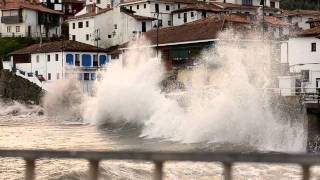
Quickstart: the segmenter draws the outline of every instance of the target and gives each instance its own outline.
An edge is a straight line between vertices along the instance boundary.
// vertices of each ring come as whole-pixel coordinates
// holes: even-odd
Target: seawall
[[[21,101],[26,103],[39,104],[42,96],[44,95],[43,91],[40,87],[33,83],[8,71],[9,70],[0,70],[0,98],[6,100],[6,99],[13,100]]]

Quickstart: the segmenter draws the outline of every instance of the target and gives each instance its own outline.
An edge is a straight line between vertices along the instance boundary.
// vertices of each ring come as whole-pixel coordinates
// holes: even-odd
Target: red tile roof
[[[246,15],[242,14],[227,14],[223,16],[225,19],[225,21],[236,23],[249,24],[253,23],[250,19],[250,17]]]
[[[79,42],[75,41],[68,40],[64,41],[59,41],[43,43],[41,47],[40,48],[40,44],[34,44],[30,46],[11,52],[9,55],[26,54],[42,53],[57,52],[63,51],[80,52],[105,52],[105,50],[100,48],[97,49],[97,47]]]
[[[276,17],[270,16],[265,16],[264,18],[265,22],[270,24],[273,25],[287,26],[291,25],[291,24],[284,21]]]
[[[243,5],[231,3],[214,2],[211,2],[211,3],[216,5],[226,10],[229,9],[242,9],[257,10],[259,8],[261,8],[261,6],[249,5]],[[270,7],[266,7],[263,9],[270,11],[280,11],[280,9]]]
[[[223,12],[224,10],[220,7],[214,4],[202,3],[198,2],[200,3],[188,4],[187,6],[171,12],[173,13],[184,12],[192,10],[211,11],[209,12]]]
[[[195,0],[156,0],[159,2],[175,3],[186,3],[184,4],[196,3],[199,1]],[[121,0],[120,5],[123,4],[131,4],[141,2],[146,2],[151,0]]]
[[[0,9],[3,10],[21,9],[30,9],[35,11],[48,13],[53,14],[58,14],[63,15],[63,13],[61,12],[50,9],[39,4],[33,4],[29,2],[25,1],[12,1],[4,3],[3,0],[0,4]]]
[[[319,26],[309,29],[304,30],[298,33],[297,32],[297,36],[304,37],[312,37],[319,36],[320,34],[320,26]]]
[[[213,17],[208,17],[208,18],[195,21],[178,26],[168,27],[164,28],[160,28],[158,31],[158,44],[174,43],[181,42],[196,41],[203,40],[212,39],[216,38],[218,33],[222,28],[223,24],[221,20],[220,21],[217,17],[211,16]],[[150,40],[152,44],[156,44],[157,40],[157,29],[153,29],[143,34],[145,35],[143,36]]]
[[[314,10],[304,10],[299,9],[295,10],[287,10],[283,11],[281,15],[284,16],[290,16],[303,15],[316,16],[320,16],[320,11]]]

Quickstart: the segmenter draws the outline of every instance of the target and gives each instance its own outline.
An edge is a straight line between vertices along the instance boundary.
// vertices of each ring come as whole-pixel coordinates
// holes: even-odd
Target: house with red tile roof
[[[69,26],[70,40],[73,40],[96,46],[105,48],[118,45],[132,40],[138,37],[143,33],[147,31],[152,29],[152,23],[155,19],[155,18],[134,14],[133,12],[124,8],[118,7],[113,8],[109,8],[101,10],[97,12],[92,12],[73,17],[68,20]]]
[[[302,10],[298,9],[296,10],[285,10],[278,16],[282,19],[294,25],[298,29],[304,29],[302,30],[308,29],[310,28],[310,24],[307,22],[311,20],[320,18],[320,11],[316,10]]]
[[[63,13],[47,8],[42,5],[21,0],[7,1],[5,0],[0,2],[0,19],[1,17],[0,29],[1,37],[5,36],[38,37],[52,37],[61,35],[61,31],[62,17]]]
[[[10,62],[3,62],[9,64],[5,67],[10,67],[9,70],[14,72],[18,75],[35,83],[46,90],[48,90],[50,83],[62,79],[67,79],[74,76],[84,84],[87,88],[91,86],[93,82],[97,77],[97,70],[104,68],[108,61],[108,58],[105,50],[94,46],[74,41],[67,40],[65,41],[56,41],[39,44],[34,44],[24,48],[14,51],[9,54],[10,58]]]

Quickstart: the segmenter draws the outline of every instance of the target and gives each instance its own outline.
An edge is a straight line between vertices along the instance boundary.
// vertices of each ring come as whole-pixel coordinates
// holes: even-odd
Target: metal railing
[[[209,153],[201,152],[139,152],[117,151],[101,152],[103,151],[60,151],[38,150],[0,150],[0,157],[22,158],[26,161],[25,180],[31,180],[35,179],[35,175],[36,159],[45,158],[64,159],[62,158],[87,159],[89,162],[89,180],[97,180],[99,176],[99,162],[103,160],[129,160],[150,161],[154,163],[154,179],[159,180],[163,179],[163,163],[170,161],[181,161],[204,162],[218,162],[223,164],[223,175],[225,180],[232,180],[232,168],[234,163],[272,163],[295,164],[302,166],[302,179],[306,180],[310,179],[310,168],[311,166],[320,164],[320,154],[278,154],[256,153],[223,153],[207,152]]]

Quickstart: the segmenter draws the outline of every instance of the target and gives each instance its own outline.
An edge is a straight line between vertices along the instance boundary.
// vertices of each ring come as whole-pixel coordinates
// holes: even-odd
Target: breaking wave
[[[240,42],[240,38],[229,32],[220,34],[220,39],[234,37],[232,41],[221,40],[212,48],[202,53],[198,66],[186,72],[180,72],[178,78],[185,82],[186,90],[172,94],[163,93],[159,85],[160,81],[165,77],[164,67],[154,56],[153,50],[136,48],[137,43],[131,46],[132,50],[124,54],[123,61],[112,62],[102,75],[104,79],[97,83],[96,95],[83,102],[83,117],[86,122],[97,124],[133,124],[142,127],[141,136],[147,138],[160,138],[184,143],[205,142],[211,143],[215,142],[241,144],[256,147],[261,150],[290,151],[303,151],[305,146],[305,134],[302,122],[288,121],[276,106],[274,102],[274,95],[263,90],[264,88],[272,86],[271,69],[273,58],[271,52],[272,44],[259,41],[253,41],[249,43]],[[186,107],[180,106],[176,96],[183,99]]]

